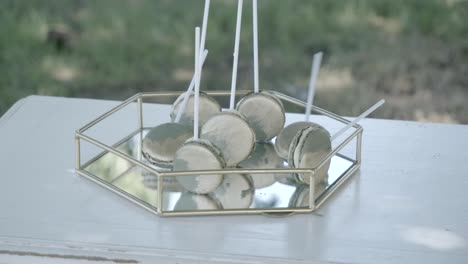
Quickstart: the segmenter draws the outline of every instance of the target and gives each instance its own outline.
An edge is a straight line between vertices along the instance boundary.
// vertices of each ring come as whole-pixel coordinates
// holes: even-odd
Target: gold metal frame
[[[233,169],[167,172],[159,171],[153,167],[130,156],[116,149],[119,144],[144,129],[143,118],[143,100],[146,98],[154,98],[175,97],[184,92],[154,92],[152,93],[138,93],[95,119],[76,131],[75,136],[76,158],[75,163],[75,168],[77,173],[114,192],[157,215],[170,216],[207,215],[244,214],[287,213],[305,213],[314,211],[318,208],[352,175],[358,170],[361,164],[361,149],[363,128],[359,125],[353,125],[354,130],[348,137],[332,150],[316,169],[292,169],[288,168],[280,169]],[[314,173],[330,160],[334,155],[338,155],[349,160],[353,161],[353,165],[342,175],[316,199],[314,199],[314,188],[310,188],[308,208],[235,209],[209,210],[171,211],[163,211],[163,177],[187,176],[191,176],[199,174],[228,174],[232,173],[249,174],[262,174],[269,173],[273,174],[296,173],[309,174],[310,180],[310,186],[314,186]],[[158,180],[157,197],[158,206],[155,207],[120,189],[89,172],[84,169],[90,164],[107,153],[111,153],[157,176]],[[137,108],[137,114],[138,126],[133,133],[111,146],[105,144],[83,133],[125,107],[136,102]],[[101,149],[101,153],[83,164],[81,160],[81,140],[85,141]],[[336,121],[346,124],[351,122],[340,116],[318,107],[312,105],[312,111],[328,117]],[[356,147],[355,160],[338,153],[354,139],[356,139]],[[275,95],[283,101],[305,108],[306,103],[281,93],[272,91]],[[231,91],[206,91],[207,94],[214,96],[228,96]],[[236,92],[236,96],[242,96],[252,91],[240,90]]]

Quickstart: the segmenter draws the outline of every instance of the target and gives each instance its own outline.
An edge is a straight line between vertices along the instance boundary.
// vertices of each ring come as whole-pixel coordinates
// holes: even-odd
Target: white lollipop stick
[[[202,27],[201,36],[201,40],[200,51],[201,51],[205,50],[205,46],[206,36],[207,27],[209,12],[210,4],[210,0],[205,0],[204,12],[203,17]]]
[[[206,35],[208,19],[210,6],[210,0],[205,0],[205,4],[203,18],[201,35],[200,52],[204,51],[205,49]],[[201,69],[199,74],[201,79],[202,74]],[[202,65],[204,64],[204,60],[203,59],[201,63]]]
[[[196,26],[195,33],[195,59],[196,63],[195,64],[195,80],[196,78],[195,85],[194,106],[194,129],[193,133],[194,135],[194,139],[197,140],[199,139],[198,118],[199,120],[199,102],[200,70],[200,55],[199,57],[200,51],[200,28]]]
[[[259,82],[258,61],[258,23],[257,4],[257,0],[253,0],[253,40],[254,70],[254,93],[258,93],[259,91]]]
[[[312,105],[314,97],[315,91],[315,86],[318,75],[320,68],[323,55],[323,52],[319,52],[315,54],[314,53],[311,72],[311,76],[309,84],[309,88],[308,93],[307,102],[305,114],[305,121],[309,121],[311,113]]]
[[[341,135],[347,130],[351,127],[358,123],[360,121],[378,108],[385,103],[385,100],[383,99],[381,100],[366,111],[359,116],[352,122],[347,125],[331,137],[331,141],[332,141],[337,138]]]
[[[235,97],[236,85],[237,76],[238,60],[239,44],[241,25],[242,10],[243,0],[238,0],[237,20],[236,25],[236,30],[235,41],[233,66],[232,75],[231,89],[230,100],[230,110],[234,110]]]
[[[190,83],[190,84],[184,96],[183,100],[180,106],[175,119],[174,120],[175,123],[178,123],[180,120],[182,116],[182,115],[185,111],[188,101],[189,98],[194,88],[196,79],[195,72]],[[208,54],[208,50],[205,49],[202,56],[202,61],[201,63],[203,68],[203,65],[205,61]]]

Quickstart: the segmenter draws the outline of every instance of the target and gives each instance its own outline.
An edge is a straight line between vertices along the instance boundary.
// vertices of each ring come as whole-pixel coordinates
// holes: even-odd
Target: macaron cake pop
[[[331,147],[330,134],[326,130],[319,127],[306,127],[298,132],[291,143],[290,148],[290,152],[288,162],[291,167],[296,168],[317,168],[323,160],[331,151]],[[319,169],[319,170],[315,172],[316,182],[317,183],[321,182],[327,177],[330,164],[330,160]],[[309,175],[297,174],[298,180],[303,183],[310,184]]]
[[[326,155],[331,152],[331,144],[329,132],[323,127],[318,124],[309,121],[311,112],[313,99],[315,91],[315,85],[318,75],[323,54],[322,52],[314,54],[308,92],[305,114],[305,121],[295,122],[284,128],[276,139],[275,144],[275,149],[278,155],[288,160],[289,166],[295,168],[314,168],[318,167]],[[324,181],[328,176],[328,169],[330,165],[330,160],[315,173],[316,185]],[[301,183],[310,184],[310,179],[308,175],[296,174],[296,179]]]
[[[241,167],[246,168],[265,169],[284,168],[284,160],[280,157],[277,154],[272,143],[256,143],[255,150],[249,158],[241,163],[240,164]],[[263,188],[271,185],[276,182],[278,174],[253,174],[251,176],[253,184],[255,188]]]
[[[219,148],[226,162],[226,165],[230,167],[235,166],[249,157],[253,151],[255,146],[255,135],[253,130],[246,121],[244,117],[233,111],[225,111],[214,116],[206,122],[201,131],[201,138],[211,142]]]
[[[179,148],[175,154],[173,169],[175,171],[206,170],[218,170],[225,167],[225,162],[219,150],[211,142],[204,140],[200,140],[199,135],[199,125],[198,121],[199,117],[199,97],[200,75],[201,68],[200,65],[200,51],[199,47],[200,43],[200,30],[197,26],[195,36],[196,50],[195,48],[196,60],[195,74],[196,78],[195,87],[194,108],[193,139],[185,143]],[[175,179],[187,190],[197,194],[205,194],[214,191],[222,181],[222,175],[219,174],[211,175],[179,176]]]
[[[171,120],[176,123],[180,123],[189,125],[193,125],[193,115],[194,117],[193,108],[194,100],[193,90],[195,81],[193,77],[188,90],[180,95],[174,102],[170,114]],[[199,122],[201,127],[211,116],[217,113],[221,112],[221,107],[215,99],[208,95],[204,93],[200,93],[199,96],[200,103],[199,110]],[[205,50],[205,46],[207,27],[209,12],[210,4],[210,0],[205,0],[203,20],[201,36],[201,44],[200,48],[202,51]],[[203,66],[205,59],[205,55],[203,57],[202,64]],[[200,79],[201,77],[201,71],[200,73]]]
[[[233,72],[231,85],[230,104],[229,110],[215,115],[208,120],[203,126],[201,130],[201,138],[211,142],[220,149],[226,162],[226,165],[230,167],[235,166],[244,160],[248,158],[254,149],[256,139],[254,131],[244,117],[236,111],[234,109],[236,85],[239,47],[239,42],[241,25],[242,7],[243,0],[238,0],[238,6],[235,41],[233,67]]]
[[[190,96],[196,81],[194,76],[189,86],[188,90],[183,94],[187,96],[179,96],[180,100],[176,101],[171,112],[171,117],[172,123],[166,123],[153,128],[148,133],[143,140],[142,149],[142,154],[148,161],[161,168],[170,168],[176,152],[184,142],[193,136],[191,127],[193,123],[193,110],[184,111],[187,109],[187,104],[189,104],[189,109],[194,109],[193,96]],[[207,56],[208,51],[204,49],[205,45],[206,33],[208,16],[209,12],[210,0],[206,0],[203,18],[203,24],[201,42],[195,44],[197,51],[199,55],[203,51],[200,67],[202,66]],[[217,102],[209,96],[206,96],[201,108],[202,110],[202,119],[205,120],[215,113],[219,112],[221,108]],[[196,56],[195,61],[201,58]]]
[[[257,142],[258,141],[268,141],[279,134],[285,123],[285,112],[284,107],[280,99],[270,92],[266,91],[259,91],[258,54],[258,33],[257,0],[253,0],[253,36],[254,80],[254,92],[243,97],[238,103],[236,108],[247,120],[255,132]]]
[[[142,144],[142,156],[151,163],[162,168],[167,168],[172,166],[175,153],[181,145],[193,136],[191,127],[178,123],[165,123],[151,129],[144,138]]]
[[[283,128],[278,136],[275,141],[275,149],[280,157],[288,160],[289,149],[291,142],[298,132],[303,129],[310,127],[315,127],[324,130],[323,127],[315,123],[309,121],[311,112],[312,105],[315,89],[315,85],[320,68],[323,53],[321,52],[315,54],[314,53],[311,74],[309,85],[307,101],[305,113],[305,121],[296,122],[289,125]]]
[[[142,154],[145,159],[157,166],[163,168],[170,168],[176,151],[180,148],[181,145],[193,136],[191,125],[193,122],[189,124],[185,122],[178,123],[181,116],[177,116],[177,118],[170,123],[165,123],[152,128],[145,136],[142,143]],[[193,78],[189,87],[187,93],[193,89],[195,77]],[[202,61],[205,61],[208,51],[204,49]],[[187,104],[187,102],[183,102],[182,104]],[[193,101],[191,106],[193,109]]]
[[[247,175],[239,174],[225,174],[223,181],[219,187],[212,193],[213,197],[218,201],[224,209],[238,209],[249,208],[253,201],[255,191],[250,179]]]
[[[305,128],[298,132],[292,141],[289,151],[289,157],[288,162],[291,167],[296,168],[306,168],[315,169],[319,166],[331,151],[331,142],[337,138],[345,132],[379,107],[386,101],[381,100],[354,120],[340,130],[331,137],[329,135],[328,131],[313,127]],[[328,171],[330,164],[330,159],[318,169],[315,173],[316,184],[322,183],[327,177]],[[310,180],[309,175],[304,175],[300,173],[297,174],[297,178],[301,183],[310,184]]]
[[[174,161],[174,171],[206,170],[219,170],[225,168],[225,163],[220,152],[217,147],[216,147],[208,141],[197,139],[186,142],[176,153],[176,157]],[[221,174],[215,174],[213,175],[176,176],[176,179],[185,189],[191,192],[199,194],[205,194],[213,191],[221,184],[223,177]]]

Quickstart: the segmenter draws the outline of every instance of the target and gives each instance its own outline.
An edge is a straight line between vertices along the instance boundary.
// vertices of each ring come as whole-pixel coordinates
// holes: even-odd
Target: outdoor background
[[[260,89],[274,89],[305,100],[313,52],[325,51],[314,104],[340,114],[351,116],[358,114],[381,98],[387,99],[387,104],[373,116],[383,118],[468,124],[468,1],[457,0],[259,0]],[[194,27],[202,23],[204,0],[0,0],[0,116],[17,100],[31,94],[112,99],[124,99],[140,91],[186,90],[193,73],[193,60]],[[230,89],[232,57],[237,0],[212,0],[206,47],[210,51],[204,68],[202,90]],[[252,89],[252,32],[251,0],[244,0],[244,12],[239,64],[238,89]]]

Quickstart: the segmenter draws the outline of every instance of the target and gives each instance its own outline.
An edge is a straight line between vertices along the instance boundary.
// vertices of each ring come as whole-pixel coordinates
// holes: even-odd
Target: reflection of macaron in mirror
[[[309,127],[299,131],[291,143],[288,162],[290,167],[297,168],[307,168],[314,169],[318,167],[331,151],[331,146],[330,135],[328,131],[321,127]],[[330,164],[330,159],[318,170],[315,173],[316,184],[324,181],[327,177]],[[297,173],[298,180],[306,184],[310,184],[309,175],[305,175],[301,173]]]
[[[163,184],[163,192],[182,192],[185,190],[184,189],[176,179],[176,177],[173,177],[167,176],[162,178]],[[158,188],[158,176],[155,175],[149,172],[146,172],[146,171],[141,174],[143,178],[143,185],[148,188],[153,190],[157,190]]]
[[[307,185],[300,185],[293,194],[289,202],[289,207],[295,208],[300,207],[309,207],[310,203],[310,187]],[[325,184],[317,184],[315,185],[314,194],[314,198],[316,199],[323,194],[327,187]]]
[[[279,134],[283,127],[285,122],[285,111],[282,102],[273,94],[267,91],[262,91],[258,93],[249,93],[240,100],[237,105],[237,109],[246,119],[255,132],[256,140],[261,142],[268,141]]]
[[[176,152],[182,145],[186,141],[193,136],[191,127],[177,123],[165,123],[152,128],[145,136],[142,143],[142,154],[148,161],[158,166],[165,167],[169,167],[171,166]]]
[[[243,168],[262,169],[266,169],[285,168],[283,159],[280,158],[275,151],[273,144],[269,143],[256,143],[255,150],[249,158],[241,163],[240,166]],[[276,176],[281,174],[268,173],[266,174],[252,174],[251,177],[255,188],[263,188],[271,185],[276,182]]]
[[[301,122],[296,122],[289,125],[283,128],[277,137],[275,141],[275,149],[278,155],[284,159],[288,160],[289,150],[292,141],[299,131],[305,128],[310,127],[321,127],[321,126],[317,124],[312,122],[300,121]]]
[[[243,116],[236,111],[225,111],[215,115],[206,122],[201,129],[201,138],[209,141],[215,145],[221,151],[227,166],[233,167],[248,158],[253,151],[255,146],[255,135],[253,130]]]
[[[219,170],[225,168],[225,162],[221,153],[217,147],[216,147],[208,141],[204,140],[192,140],[187,142],[176,152],[173,167],[173,171],[209,170]],[[188,191],[199,194],[205,194],[213,191],[221,184],[223,176],[219,174],[176,176],[178,182]]]
[[[174,211],[200,210],[217,210],[221,208],[218,202],[211,197],[207,195],[196,194],[187,192],[181,194],[180,198],[177,201],[174,207]]]
[[[222,182],[220,186],[213,192],[213,196],[219,201],[223,209],[238,209],[249,208],[253,200],[254,196],[254,189],[250,180],[246,175],[240,174],[225,174]]]
[[[200,92],[199,97],[199,125],[201,126],[210,118],[217,113],[221,112],[221,107],[217,101],[213,98],[205,93]],[[187,102],[184,113],[181,115],[179,123],[185,124],[191,126],[193,125],[194,111],[194,96],[195,95],[191,94]],[[181,106],[184,98],[185,93],[183,93],[174,101],[170,114],[171,120],[174,121]]]

